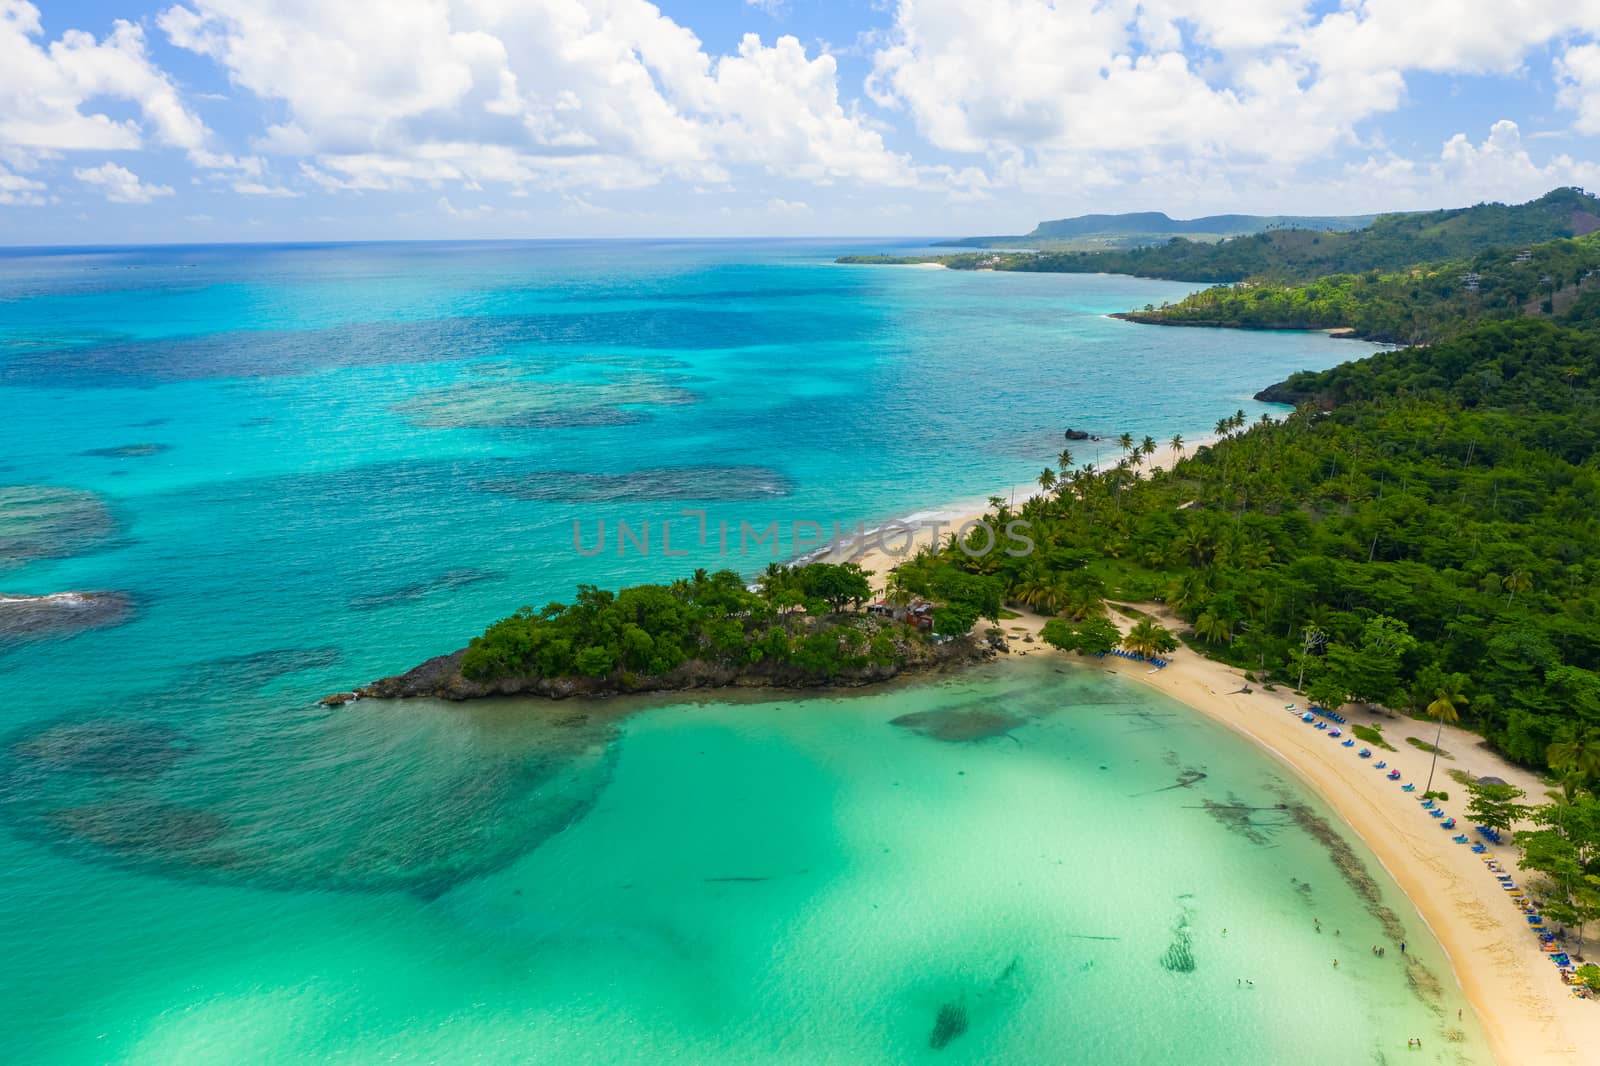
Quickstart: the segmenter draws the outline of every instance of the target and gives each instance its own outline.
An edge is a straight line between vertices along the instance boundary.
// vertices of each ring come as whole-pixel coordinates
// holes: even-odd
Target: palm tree
[[[1551,744],[1547,750],[1547,760],[1551,768],[1564,775],[1576,776],[1580,781],[1592,782],[1600,779],[1600,733],[1591,728],[1575,734],[1567,740]]]
[[[1144,456],[1149,456],[1154,454],[1157,450],[1157,445],[1153,437],[1145,435],[1140,444],[1140,450]]]
[[[1073,456],[1070,449],[1063,448],[1057,458],[1058,469],[1063,472],[1069,471],[1072,467],[1073,463]]]
[[[1184,442],[1181,434],[1174,434],[1169,443],[1174,456],[1174,466],[1182,455],[1184,450]]]
[[[1157,653],[1165,642],[1163,638],[1171,636],[1165,630],[1150,619],[1140,619],[1122,640],[1122,647],[1138,655],[1149,656]]]
[[[1134,445],[1133,439],[1130,433],[1124,432],[1119,437],[1119,446],[1126,452],[1131,451]]]
[[[1222,643],[1232,639],[1232,623],[1223,618],[1208,611],[1202,613],[1194,624],[1194,629],[1197,636],[1211,643]]]
[[[1307,662],[1316,650],[1325,647],[1329,635],[1326,630],[1313,622],[1308,622],[1302,632],[1302,651],[1300,672],[1295,691],[1303,691],[1304,674]]]
[[[1456,705],[1470,702],[1466,696],[1459,691],[1455,685],[1447,683],[1439,688],[1435,699],[1429,703],[1426,709],[1427,714],[1438,721],[1430,771],[1424,793],[1431,791],[1431,783],[1436,766],[1443,725],[1448,722],[1452,724],[1460,720]]]
[[[1056,483],[1056,474],[1051,468],[1047,467],[1042,470],[1037,479],[1038,483],[1043,490],[1048,491],[1053,488]]]
[[[1214,429],[1216,437],[1220,439],[1226,438],[1231,427],[1231,420],[1226,418],[1218,420]]]
[[[1508,609],[1516,593],[1526,591],[1532,587],[1532,575],[1527,571],[1519,568],[1510,574],[1503,580],[1503,586],[1508,592]]]

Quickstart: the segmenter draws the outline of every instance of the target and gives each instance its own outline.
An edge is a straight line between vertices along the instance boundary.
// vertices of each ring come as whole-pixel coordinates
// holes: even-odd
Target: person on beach
[[[1337,969],[1339,964],[1336,958],[1332,962],[1333,968]]]
[[[1402,941],[1400,944],[1400,949],[1403,955],[1406,953],[1406,942]]]

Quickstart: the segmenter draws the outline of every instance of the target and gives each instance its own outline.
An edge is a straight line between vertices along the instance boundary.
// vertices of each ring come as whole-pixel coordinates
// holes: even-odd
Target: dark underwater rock
[[[499,579],[503,575],[495,571],[472,568],[454,568],[428,580],[409,584],[383,592],[355,597],[349,603],[351,610],[370,610],[423,598],[435,592],[465,587],[477,583]]]
[[[118,458],[139,458],[153,456],[169,450],[171,446],[158,443],[138,443],[127,445],[86,450],[76,454],[87,457]]]
[[[936,1050],[943,1048],[966,1032],[969,1024],[967,1009],[959,1003],[948,1003],[940,1006],[929,1040],[929,1047]]]
[[[115,778],[151,778],[163,773],[192,750],[187,738],[175,728],[160,723],[127,719],[106,719],[60,722],[15,740],[10,749],[18,759],[40,770],[64,770]]]
[[[70,591],[43,595],[0,594],[0,648],[10,639],[43,638],[65,636],[86,630],[116,625],[126,621],[132,614],[131,598],[125,593],[104,591]]]
[[[0,485],[0,568],[42,558],[62,558],[82,553],[114,533],[115,524],[109,509],[98,495],[84,490],[38,485]]]
[[[1023,720],[994,710],[952,708],[908,713],[891,720],[891,725],[912,730],[937,740],[956,743],[978,741],[1006,735],[1013,729],[1022,724]]]
[[[50,814],[50,820],[58,829],[82,840],[124,855],[149,857],[191,852],[208,847],[219,839],[227,829],[227,821],[215,813],[162,802],[131,799],[119,799],[57,810]]]

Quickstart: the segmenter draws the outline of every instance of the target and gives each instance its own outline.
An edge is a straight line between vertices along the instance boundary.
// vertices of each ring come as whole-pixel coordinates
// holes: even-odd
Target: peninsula
[[[699,571],[670,585],[638,585],[613,592],[580,585],[574,604],[552,603],[537,611],[529,606],[495,623],[463,649],[350,692],[327,696],[322,703],[336,706],[360,697],[395,698],[426,696],[454,700],[513,695],[559,698],[736,686],[798,689],[869,684],[905,674],[949,669],[994,657],[992,644],[970,634],[980,616],[999,621],[1000,589],[991,583],[954,576],[941,588],[945,594],[937,607],[860,613],[872,592],[866,572],[853,563],[771,566],[752,589],[733,570]]]

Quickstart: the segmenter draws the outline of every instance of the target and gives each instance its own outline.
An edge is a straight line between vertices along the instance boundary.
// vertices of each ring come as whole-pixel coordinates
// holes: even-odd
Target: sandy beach
[[[1476,855],[1420,808],[1420,790],[1428,775],[1430,756],[1405,742],[1408,735],[1432,743],[1436,726],[1398,715],[1391,717],[1344,709],[1352,724],[1379,725],[1395,752],[1376,749],[1370,761],[1356,756],[1361,745],[1347,749],[1285,710],[1286,704],[1306,702],[1284,686],[1270,693],[1246,682],[1242,672],[1180,648],[1169,667],[1158,672],[1143,664],[1112,657],[1099,661],[1068,657],[1086,668],[1114,670],[1166,694],[1251,739],[1315,790],[1357,833],[1393,877],[1448,954],[1448,963],[1479,1017],[1496,1060],[1506,1066],[1581,1066],[1600,1057],[1600,1003],[1572,999],[1520,913],[1486,866],[1483,858],[1495,856],[1522,882],[1514,846],[1491,846],[1486,856]],[[1453,758],[1440,757],[1433,786],[1452,795],[1441,804],[1470,833],[1463,788],[1448,775],[1453,770],[1500,777],[1524,790],[1531,801],[1542,800],[1547,787],[1534,775],[1489,751],[1481,737],[1446,726],[1440,747]],[[1012,655],[1059,654],[1037,639],[1045,617],[1030,613],[1001,623],[1010,640]],[[892,554],[875,545],[836,549],[825,561],[855,561],[873,575],[875,589],[906,553]],[[984,515],[982,509],[959,505],[916,516],[924,522],[943,521],[945,532]],[[1186,626],[1158,605],[1137,604],[1176,632]],[[1391,781],[1373,766],[1380,758],[1403,773],[1402,781]],[[933,529],[924,526],[913,541],[918,547],[931,542]],[[1133,621],[1112,610],[1109,615],[1126,631]],[[1403,792],[1401,784],[1417,782],[1418,793]]]
[[[1247,684],[1241,672],[1181,648],[1170,667],[1156,673],[1142,663],[1107,657],[1106,666],[1168,695],[1251,738],[1313,787],[1347,822],[1378,857],[1443,946],[1459,983],[1477,1012],[1497,1061],[1508,1065],[1593,1063],[1600,1048],[1600,1004],[1571,998],[1523,917],[1479,857],[1419,807],[1420,785],[1427,777],[1431,756],[1406,744],[1407,735],[1432,742],[1436,726],[1398,715],[1390,717],[1346,710],[1351,723],[1380,726],[1395,752],[1374,749],[1374,759],[1359,759],[1356,748],[1347,748],[1284,710],[1288,703],[1306,703],[1289,690],[1240,692]],[[1441,805],[1469,830],[1462,787],[1448,776],[1449,770],[1500,777],[1541,800],[1546,787],[1532,774],[1499,758],[1474,734],[1446,726],[1440,746],[1454,758],[1440,758],[1433,787],[1452,794]],[[1508,844],[1488,849],[1515,875],[1516,849]],[[1402,781],[1391,781],[1373,766],[1380,757],[1402,772]],[[1419,793],[1405,793],[1400,784],[1418,782]],[[1177,629],[1182,622],[1165,615],[1162,622]],[[1132,622],[1111,612],[1125,630]]]

